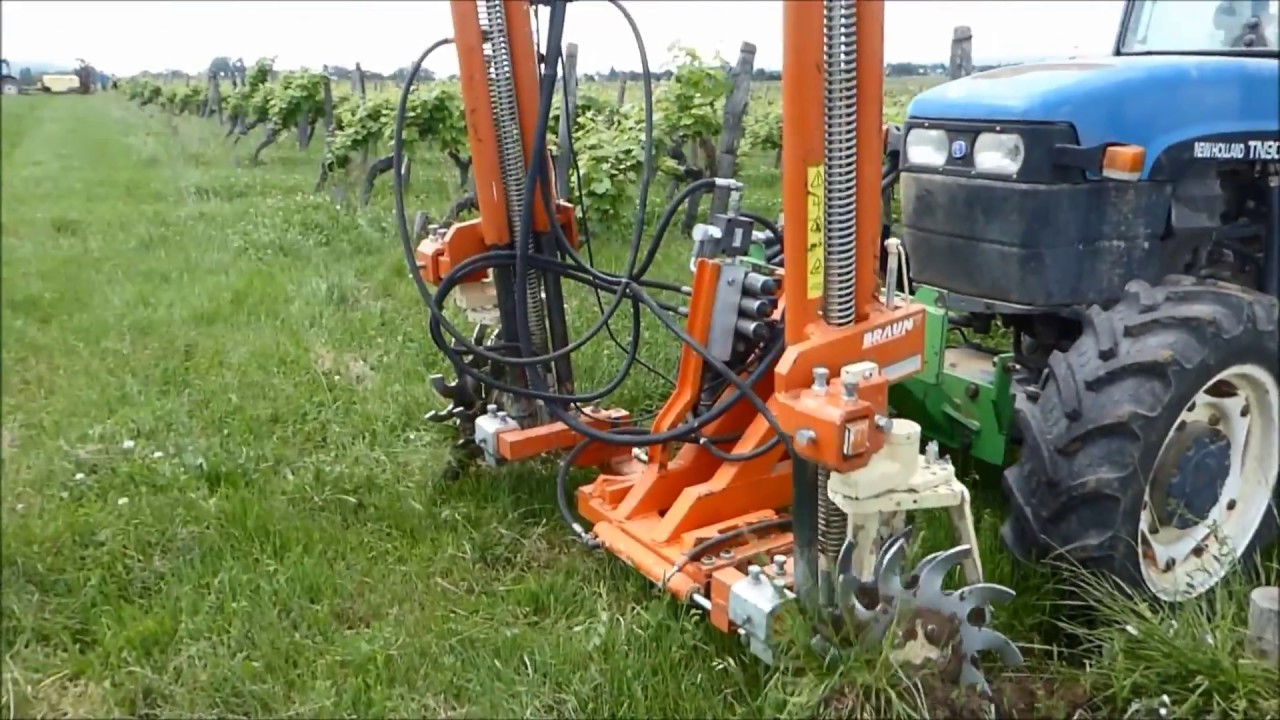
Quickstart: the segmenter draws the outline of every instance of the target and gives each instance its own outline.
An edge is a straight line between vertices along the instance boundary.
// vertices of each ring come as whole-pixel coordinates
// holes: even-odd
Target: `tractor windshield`
[[[1280,44],[1280,0],[1136,0],[1130,4],[1118,49],[1119,54],[1274,54]]]

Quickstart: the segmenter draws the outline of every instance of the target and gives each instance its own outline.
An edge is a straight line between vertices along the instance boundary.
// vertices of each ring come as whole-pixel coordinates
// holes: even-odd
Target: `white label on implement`
[[[897,379],[918,371],[922,368],[922,358],[919,354],[893,364],[884,368],[880,373],[885,377],[887,381],[892,382]]]
[[[876,328],[864,333],[863,337],[862,348],[866,349],[901,336],[912,330],[915,326],[915,316],[895,321],[888,325]]]

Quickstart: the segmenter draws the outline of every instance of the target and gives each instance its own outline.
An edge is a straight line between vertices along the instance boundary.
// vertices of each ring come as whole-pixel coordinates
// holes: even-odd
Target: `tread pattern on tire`
[[[1018,556],[1032,561],[1060,552],[1090,569],[1104,571],[1131,585],[1142,586],[1136,551],[1136,521],[1145,493],[1145,468],[1152,467],[1167,429],[1183,408],[1176,398],[1193,395],[1214,374],[1246,355],[1277,373],[1277,299],[1232,284],[1173,275],[1154,287],[1138,280],[1128,284],[1121,300],[1107,311],[1094,305],[1086,313],[1082,336],[1066,351],[1052,354],[1036,400],[1016,392],[1013,411],[1023,440],[1019,461],[1004,472],[1003,486],[1011,507],[1003,533],[1006,545]],[[1265,543],[1276,530],[1272,512],[1254,539]]]

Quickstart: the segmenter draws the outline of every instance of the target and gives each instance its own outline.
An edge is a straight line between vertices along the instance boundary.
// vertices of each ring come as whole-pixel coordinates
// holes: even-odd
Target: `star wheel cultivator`
[[[580,254],[575,207],[555,194],[547,143],[568,2],[550,1],[545,42],[535,34],[528,0],[450,0],[454,35],[421,55],[409,77],[441,46],[455,45],[477,192],[479,218],[431,230],[416,244],[405,220],[402,178],[395,172],[397,208],[406,261],[430,314],[429,334],[457,376],[433,382],[450,407],[430,417],[458,425],[459,444],[494,466],[564,452],[557,483],[565,523],[586,544],[620,558],[676,598],[702,608],[715,627],[738,635],[763,661],[774,662],[780,612],[794,603],[813,626],[813,646],[826,650],[891,643],[896,661],[934,666],[956,682],[986,688],[979,658],[1019,665],[1020,650],[992,626],[996,607],[1014,600],[1012,590],[984,582],[968,491],[942,446],[1003,466],[1017,435],[1028,450],[1005,475],[1014,510],[1004,539],[1022,557],[1051,542],[1084,550],[1113,572],[1139,564],[1109,543],[1137,533],[1143,486],[1115,506],[1072,502],[1128,479],[1089,477],[1090,446],[1074,465],[1058,456],[1064,436],[1087,441],[1104,422],[1079,405],[1082,396],[1106,384],[1115,357],[1139,373],[1146,328],[1191,356],[1205,324],[1179,334],[1150,315],[1167,299],[1172,319],[1192,321],[1194,303],[1233,302],[1236,352],[1247,361],[1275,338],[1274,299],[1188,281],[1158,289],[1134,283],[1119,304],[1079,313],[1077,338],[1057,337],[1057,351],[1037,367],[1023,345],[1003,354],[947,345],[950,329],[1010,322],[1023,336],[1052,324],[1028,313],[1008,321],[1005,304],[951,303],[952,290],[938,282],[910,288],[906,250],[924,278],[941,266],[928,258],[931,193],[944,206],[951,187],[921,188],[942,175],[919,170],[939,141],[929,121],[910,119],[902,130],[882,126],[884,6],[880,1],[838,0],[783,4],[782,225],[740,209],[748,188],[734,178],[697,179],[664,208],[651,234],[645,224],[648,184],[655,164],[652,85],[643,40],[622,3],[611,0],[634,33],[643,68],[644,155],[636,220],[623,272],[598,270]],[[643,311],[681,343],[675,388],[647,428],[607,400],[635,364]],[[648,277],[670,224],[688,193],[713,188],[729,195],[728,209],[696,229],[688,283],[670,283]],[[594,392],[576,388],[572,360],[624,305],[633,313],[625,363],[614,380]],[[909,513],[944,511],[957,544],[908,567]],[[600,320],[575,340],[568,331],[564,287],[571,281],[608,297]],[[1274,369],[1232,385],[1274,423]],[[883,233],[882,204],[900,186],[904,204],[905,244]],[[1275,477],[1275,459],[1235,423],[1226,445],[1252,443],[1251,472]],[[1097,150],[1104,177],[1133,171],[1134,149]],[[1216,394],[1207,367],[1169,376],[1176,385],[1195,382],[1222,407],[1240,408]],[[455,326],[443,310],[450,297],[472,317],[495,321],[469,334]],[[1015,156],[1011,141],[977,139],[974,157]],[[573,468],[595,468],[600,475],[570,495],[566,479]],[[1207,429],[1170,442],[1177,448],[1211,446],[1218,436]],[[402,167],[400,131],[412,79],[402,89],[393,167]],[[1153,400],[1129,403],[1153,433],[1164,420],[1148,411]],[[963,158],[969,145],[948,145],[944,130],[941,157]],[[1184,490],[1171,480],[1161,486],[1160,503]],[[964,586],[947,590],[945,581],[958,567]],[[1105,365],[1077,365],[1086,350]],[[1231,493],[1255,480],[1238,474]],[[983,362],[975,381],[962,374]]]

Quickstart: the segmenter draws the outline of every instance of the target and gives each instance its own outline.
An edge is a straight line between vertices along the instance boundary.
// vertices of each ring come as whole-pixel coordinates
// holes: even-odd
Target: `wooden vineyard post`
[[[311,116],[309,110],[303,110],[298,117],[296,132],[297,136],[297,146],[299,150],[306,150],[310,143]]]
[[[619,108],[624,104],[627,84],[627,77],[623,74],[620,78],[616,98],[616,104]]]
[[[1280,586],[1264,586],[1254,589],[1250,595],[1249,602],[1246,643],[1249,654],[1254,658],[1274,665],[1280,662]]]
[[[220,91],[220,81],[218,71],[210,69],[208,76],[208,106],[206,112],[206,117],[216,115],[219,125],[224,122]]]
[[[732,88],[725,102],[722,127],[716,161],[716,175],[723,178],[734,177],[737,169],[738,151],[744,127],[744,120],[750,96],[750,87],[754,66],[755,46],[749,42],[742,42],[740,53],[732,77]],[[728,209],[729,191],[724,188],[717,188],[714,192],[711,204],[710,213],[723,213]]]
[[[320,163],[320,171],[315,190],[319,191],[328,180],[329,172],[328,164],[331,158],[334,129],[334,105],[332,93],[331,80],[327,73],[322,84],[322,94],[324,106],[323,128],[324,132],[324,150]]]
[[[557,193],[560,198],[570,197],[570,170],[572,166],[571,134],[576,115],[577,85],[576,66],[578,47],[575,43],[568,43],[565,49],[564,60],[565,71],[562,80],[564,91],[560,115],[557,151],[555,162],[555,174]]]
[[[969,76],[973,72],[972,49],[972,32],[969,26],[955,26],[952,37],[949,70],[949,79],[954,80]]]
[[[361,65],[358,61],[355,65],[354,71],[351,76],[352,89],[353,95],[354,93],[363,105],[366,96],[364,72]]]
[[[366,88],[364,72],[360,63],[357,62],[352,76],[353,90],[358,99],[359,104],[362,106],[366,103]],[[369,151],[367,146],[361,149],[361,156],[360,161],[361,167],[366,167],[368,164]]]

